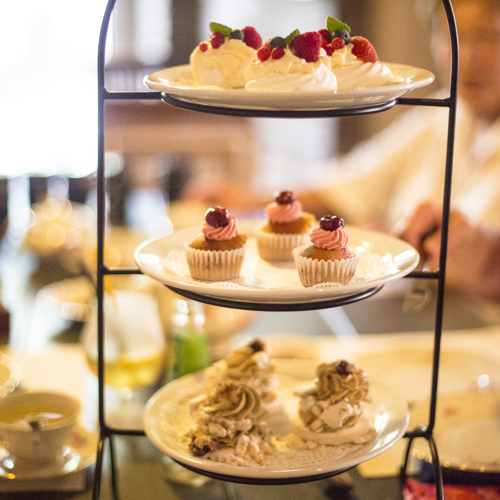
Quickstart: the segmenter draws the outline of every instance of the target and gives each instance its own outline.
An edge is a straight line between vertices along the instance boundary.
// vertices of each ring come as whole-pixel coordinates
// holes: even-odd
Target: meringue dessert
[[[280,406],[280,402],[277,391],[280,382],[275,374],[275,364],[270,358],[270,347],[260,339],[254,339],[246,345],[236,349],[229,353],[226,358],[215,362],[206,372],[206,379],[208,383],[214,385],[230,381],[244,384],[252,388],[259,394],[261,401],[261,407],[262,415],[268,414],[275,410]]]
[[[197,456],[203,456],[214,461],[244,466],[261,465],[266,465],[266,456],[273,453],[273,447],[270,441],[270,434],[266,424],[260,420],[262,402],[259,393],[253,388],[245,384],[234,381],[229,381],[216,385],[210,393],[192,402],[192,416],[197,426],[186,434],[189,441],[189,447],[192,453]]]
[[[190,55],[190,64],[194,79],[199,86],[211,86],[226,89],[244,88],[246,81],[244,75],[244,71],[255,55],[257,49],[262,45],[262,39],[254,27],[246,27],[241,30],[235,30],[218,23],[210,23],[210,28],[212,32],[210,39],[199,44]]]
[[[323,29],[318,32],[323,38],[322,46],[329,57],[331,65],[331,70],[336,77],[338,90],[348,90],[375,87],[387,85],[392,80],[393,76],[389,67],[381,62],[373,46],[366,38],[359,36],[351,36],[349,26],[331,17],[327,17],[327,29]]]
[[[316,32],[308,32],[301,34],[296,30],[285,38],[277,36],[267,41],[259,50],[245,71],[244,75],[247,81],[245,90],[251,92],[280,92],[337,90],[337,79],[331,71],[331,63],[326,53],[321,47],[321,35]]]
[[[300,398],[298,419],[294,426],[293,432],[304,440],[321,445],[338,445],[346,443],[362,444],[369,441],[375,433],[364,414],[365,402],[369,402],[369,384],[367,376],[358,366],[343,360],[333,362],[319,364],[316,371],[316,378],[313,383],[296,388],[295,394]]]

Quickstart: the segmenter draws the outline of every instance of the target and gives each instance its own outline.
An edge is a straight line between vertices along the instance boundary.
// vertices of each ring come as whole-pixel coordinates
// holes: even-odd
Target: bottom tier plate
[[[208,476],[233,482],[257,484],[290,484],[316,480],[338,474],[378,455],[396,443],[405,433],[408,423],[408,406],[404,399],[387,387],[373,380],[370,384],[371,401],[364,412],[375,431],[373,439],[364,444],[347,444],[336,446],[319,446],[311,450],[278,445],[287,441],[278,437],[276,452],[270,456],[267,465],[255,465],[251,467],[216,462],[204,457],[197,457],[192,454],[183,435],[196,426],[189,413],[189,404],[192,398],[204,392],[204,372],[198,372],[173,381],[162,388],[149,400],[144,413],[144,426],[146,434],[155,446],[181,464],[192,470]],[[291,422],[298,410],[298,399],[292,392],[297,386],[313,379],[316,364],[308,360],[294,360],[293,366],[277,361],[277,372],[280,382],[280,394],[284,410],[268,421],[274,436],[286,437],[291,431]]]

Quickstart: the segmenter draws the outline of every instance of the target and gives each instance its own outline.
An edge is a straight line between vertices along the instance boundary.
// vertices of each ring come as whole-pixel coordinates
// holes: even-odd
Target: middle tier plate
[[[263,221],[240,221],[240,231],[248,235],[248,245],[244,264],[239,278],[224,281],[214,282],[193,279],[190,275],[183,246],[200,233],[200,227],[182,230],[166,236],[145,241],[135,250],[135,259],[140,270],[150,277],[168,286],[177,290],[223,300],[251,303],[280,304],[290,305],[329,301],[358,295],[381,286],[390,281],[401,278],[411,272],[418,265],[419,255],[415,248],[402,240],[387,234],[351,226],[345,226],[350,238],[349,246],[360,251],[363,255],[353,280],[348,285],[332,284],[324,284],[306,288],[301,284],[294,262],[268,262],[259,257],[254,231],[255,226]]]

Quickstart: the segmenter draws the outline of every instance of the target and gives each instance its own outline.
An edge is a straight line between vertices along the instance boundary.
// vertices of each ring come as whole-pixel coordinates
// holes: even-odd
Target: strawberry
[[[318,59],[320,50],[322,43],[322,36],[317,32],[306,32],[295,37],[289,46],[293,54],[298,57],[304,59],[308,62],[316,62]]]
[[[243,40],[245,44],[257,50],[262,46],[262,39],[258,32],[253,27],[247,26],[241,30],[244,36]]]
[[[360,36],[351,37],[351,42],[353,46],[352,50],[352,54],[361,59],[365,62],[379,62],[379,59],[375,50],[371,43],[365,38]]]

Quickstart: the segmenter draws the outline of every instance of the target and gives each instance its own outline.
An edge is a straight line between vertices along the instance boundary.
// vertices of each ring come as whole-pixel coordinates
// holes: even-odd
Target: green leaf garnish
[[[349,26],[328,15],[326,23],[326,26],[329,32],[333,34],[336,30],[341,29],[342,29],[350,33],[351,29]]]
[[[222,24],[214,22],[211,22],[209,25],[211,32],[214,33],[219,32],[226,37],[229,37],[232,31],[232,29]]]
[[[300,35],[300,31],[297,29],[296,29],[288,35],[285,39],[287,44],[288,47],[292,41],[299,35]]]

